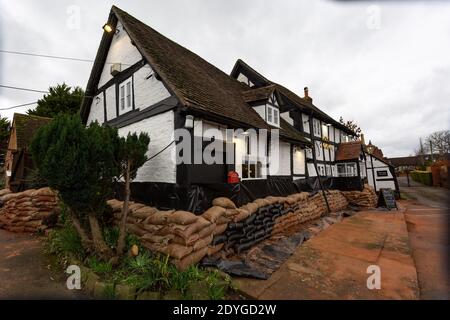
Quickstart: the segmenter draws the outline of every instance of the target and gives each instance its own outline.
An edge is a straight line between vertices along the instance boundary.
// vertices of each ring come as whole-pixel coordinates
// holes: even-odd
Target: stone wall
[[[3,205],[0,209],[0,227],[9,231],[16,232],[35,232],[43,230],[57,222],[57,215],[58,207],[56,194],[48,188],[42,188],[40,189],[30,189],[23,192],[13,193],[6,189],[0,190],[0,201]]]

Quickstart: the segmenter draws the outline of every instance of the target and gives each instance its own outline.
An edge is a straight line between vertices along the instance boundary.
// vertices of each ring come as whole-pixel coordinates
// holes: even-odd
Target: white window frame
[[[241,171],[242,175],[241,179],[244,180],[249,180],[266,179],[263,175],[263,162],[258,159],[251,159],[248,157],[246,157],[241,165]],[[253,176],[245,177],[244,176],[244,166],[251,166],[254,165],[256,170],[253,172]],[[258,164],[260,165],[258,171]]]
[[[133,88],[132,77],[131,77],[119,84],[119,114],[123,114],[127,112],[132,110],[133,106]]]
[[[313,118],[313,132],[314,136],[319,136],[319,138],[321,134],[320,127],[320,121],[317,119]]]
[[[270,105],[266,105],[267,121],[268,124],[279,127],[280,123],[280,115],[279,110],[277,107]],[[269,114],[272,117],[270,118],[269,119]]]
[[[349,162],[347,163],[338,163],[337,166],[336,164],[338,177],[354,177],[358,176],[358,172],[357,170],[356,163],[354,162]],[[339,173],[339,167],[344,168],[344,172],[343,173]]]

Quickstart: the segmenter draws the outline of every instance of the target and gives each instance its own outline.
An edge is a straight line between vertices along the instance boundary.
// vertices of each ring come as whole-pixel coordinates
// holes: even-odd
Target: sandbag
[[[203,238],[210,235],[214,232],[216,228],[216,225],[217,224],[213,223],[209,225],[199,230],[198,229],[198,234],[200,238]]]
[[[209,256],[213,255],[220,251],[223,248],[224,244],[225,243],[220,243],[220,244],[212,246],[210,246],[209,245],[208,250],[206,255]]]
[[[213,239],[213,235],[212,234],[210,235],[200,239],[194,243],[193,247],[194,251],[196,251],[204,247],[206,247],[211,243]]]
[[[146,217],[145,223],[147,224],[164,225],[168,223],[169,216],[175,211],[173,210],[170,210],[166,211],[159,211],[152,215],[147,218]]]
[[[176,267],[181,271],[182,271],[186,270],[189,266],[197,263],[205,256],[208,251],[208,247],[205,247],[197,251],[194,251],[188,255],[181,259],[174,259],[173,262]]]
[[[188,211],[183,211],[179,210],[181,211],[176,211],[172,213],[172,214],[168,216],[168,222],[180,225],[188,225],[194,223],[198,218],[199,217]]]
[[[140,237],[142,238],[139,239],[155,243],[167,244],[173,239],[174,235],[170,235],[170,234],[162,236],[149,233],[147,233]]]
[[[214,206],[210,208],[205,212],[204,212],[201,216],[212,223],[215,223],[221,216],[225,215],[226,211],[227,210],[222,207],[218,206]]]
[[[228,198],[224,197],[218,197],[213,200],[212,203],[213,206],[219,206],[226,209],[236,209],[236,206],[233,201]]]
[[[187,226],[175,226],[173,229],[174,234],[175,234],[185,239],[187,239],[192,235],[202,229],[212,224],[207,220],[200,216],[199,216],[196,222]]]
[[[189,237],[190,238],[185,239],[177,235],[174,235],[171,241],[172,243],[176,243],[182,245],[188,246],[192,246],[199,238],[199,237],[198,233],[194,233],[194,234]]]
[[[228,225],[226,224],[220,224],[218,225],[217,225],[213,232],[214,235],[216,235],[224,233],[227,229]]]

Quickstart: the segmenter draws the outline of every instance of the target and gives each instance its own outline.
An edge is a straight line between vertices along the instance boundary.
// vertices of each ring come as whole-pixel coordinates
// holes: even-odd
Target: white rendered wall
[[[91,105],[90,112],[88,116],[87,122],[87,126],[88,125],[93,122],[96,121],[101,125],[104,121],[104,104],[103,93],[100,93],[100,94],[93,98]]]
[[[291,175],[291,168],[290,157],[291,159],[290,151],[290,147],[291,149],[290,143],[279,141],[278,151],[271,143],[270,149],[270,153],[271,157],[270,158],[269,171],[270,175],[276,176],[281,175]]]
[[[105,64],[102,71],[98,86],[99,87],[103,86],[106,82],[113,78],[110,72],[111,63],[122,63],[122,70],[127,68],[141,60],[142,56],[135,46],[131,44],[131,40],[127,32],[123,28],[122,24],[119,21],[116,28],[119,30],[119,33],[114,35],[109,49]]]
[[[305,174],[305,150],[299,150],[299,149],[293,152],[293,173],[294,175],[299,174]]]
[[[121,128],[119,128],[119,136],[126,136],[129,132],[134,133],[147,132],[150,137],[149,151],[147,153],[148,158],[153,156],[169,144],[174,138],[174,111],[168,111]],[[147,162],[138,170],[135,182],[157,182],[176,183],[176,146],[174,142],[173,144],[160,154],[151,160]]]
[[[115,87],[114,85],[106,89],[105,93],[106,97],[106,107],[107,121],[114,119],[117,115],[116,104],[116,96]]]
[[[289,112],[284,112],[280,114],[281,118],[282,118],[286,121],[291,125],[293,126],[294,124],[294,120],[290,117]]]
[[[159,102],[167,98],[171,95],[162,82],[156,79],[154,72],[148,64],[146,64],[134,73],[133,79],[135,107],[142,110]],[[150,78],[146,79],[149,75],[153,75]]]

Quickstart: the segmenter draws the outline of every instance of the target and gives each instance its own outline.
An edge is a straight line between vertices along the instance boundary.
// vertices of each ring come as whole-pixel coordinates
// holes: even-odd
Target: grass
[[[226,291],[231,279],[224,280],[216,270],[205,270],[195,266],[190,266],[186,271],[179,271],[170,261],[168,255],[152,254],[141,246],[137,237],[130,235],[126,237],[128,250],[133,245],[139,245],[139,253],[136,257],[130,256],[124,257],[118,266],[114,266],[108,262],[103,261],[94,256],[88,256],[83,248],[78,234],[69,221],[66,220],[63,228],[52,230],[46,241],[46,251],[57,259],[59,263],[66,264],[72,257],[80,261],[84,261],[85,265],[98,275],[106,282],[110,284],[105,290],[105,296],[110,299],[114,299],[114,284],[126,284],[135,287],[138,293],[144,291],[157,291],[163,293],[173,289],[180,291],[184,298],[190,298],[188,293],[190,285],[199,282],[203,282],[207,284],[209,299],[225,299]],[[118,228],[105,228],[103,232],[106,243],[114,249],[116,245],[119,233]]]

